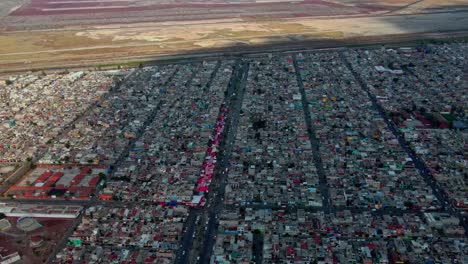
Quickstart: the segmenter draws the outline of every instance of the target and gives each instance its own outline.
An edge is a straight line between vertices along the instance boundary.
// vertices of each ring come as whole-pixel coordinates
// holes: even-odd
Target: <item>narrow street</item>
[[[401,133],[397,129],[395,124],[387,115],[375,96],[370,91],[366,82],[361,78],[360,74],[355,71],[343,52],[340,52],[341,59],[352,73],[360,86],[367,94],[371,100],[373,105],[377,110],[393,134],[394,134],[402,148],[413,161],[420,174],[423,178],[427,185],[431,188],[434,195],[440,203],[444,211],[460,219],[460,224],[465,230],[465,234],[468,234],[468,220],[459,213],[454,207],[447,194],[440,186],[433,176],[431,175],[429,170],[426,165],[415,153],[409,146]]]
[[[198,225],[200,220],[199,220],[201,215],[203,211],[201,208],[190,208],[189,215],[185,222],[182,237],[180,240],[180,247],[176,254],[175,263],[187,263],[189,262],[195,238],[194,234],[196,234]],[[212,84],[213,81],[217,74],[219,74],[219,69],[221,65],[221,61],[218,61],[215,68],[211,74],[209,80],[204,88],[209,88]],[[191,81],[194,77],[195,71],[190,78]],[[188,88],[189,82],[184,85]]]
[[[330,203],[330,199],[329,190],[326,178],[326,175],[323,168],[322,160],[320,154],[320,145],[316,135],[315,129],[312,123],[309,109],[309,105],[307,100],[305,91],[296,56],[293,56],[293,62],[297,79],[297,83],[301,94],[302,103],[305,119],[307,126],[307,130],[312,147],[314,161],[317,171],[319,178],[319,189],[323,198],[323,209],[326,214],[332,211],[332,206]]]

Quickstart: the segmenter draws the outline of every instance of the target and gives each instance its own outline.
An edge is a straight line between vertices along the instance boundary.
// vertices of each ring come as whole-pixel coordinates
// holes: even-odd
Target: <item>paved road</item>
[[[67,245],[68,239],[73,233],[76,228],[78,227],[82,220],[82,215],[80,215],[80,216],[73,220],[73,222],[67,230],[62,238],[58,243],[54,245],[54,248],[52,252],[49,256],[46,262],[47,263],[52,263],[53,260],[55,260],[56,255]]]
[[[109,92],[102,96],[101,100],[98,100],[89,106],[84,112],[79,115],[71,122],[57,135],[52,139],[52,144],[59,141],[67,135],[74,127],[78,123],[84,119],[89,118],[89,114],[96,109],[97,105],[103,102],[112,95],[116,93],[126,81],[130,79],[138,70],[134,70],[121,81],[117,81],[113,87],[109,91]],[[45,148],[38,152],[33,159],[33,163],[39,160],[45,155],[49,148]]]
[[[264,241],[264,237],[263,233],[262,233],[255,231],[254,230],[252,247],[253,257],[253,262],[256,264],[261,264],[263,261],[263,251]]]
[[[3,194],[5,192],[21,178],[30,168],[32,164],[30,161],[25,161],[21,163],[18,163],[18,168],[16,168],[14,172],[0,185],[0,194]],[[0,195],[0,199],[4,198]]]
[[[465,234],[468,234],[468,220],[456,210],[446,192],[441,188],[439,184],[431,174],[425,163],[421,160],[409,146],[401,133],[396,128],[396,126],[387,115],[377,99],[370,91],[367,84],[361,77],[360,74],[355,71],[343,52],[339,52],[342,60],[352,73],[360,86],[368,95],[371,100],[373,105],[378,111],[391,131],[396,137],[401,147],[413,161],[420,174],[423,178],[427,185],[431,188],[434,195],[438,200],[444,210],[452,215],[457,217],[460,219],[460,223],[465,230]]]
[[[223,208],[223,199],[227,182],[227,171],[230,164],[229,162],[239,122],[240,114],[244,92],[249,70],[249,64],[243,61],[234,74],[234,77],[230,83],[227,96],[231,98],[229,100],[230,102],[229,107],[230,111],[227,122],[226,130],[226,134],[221,151],[222,158],[218,165],[220,169],[219,179],[216,182],[218,186],[212,183],[213,188],[209,198],[209,203],[206,208],[208,219],[207,229],[205,233],[203,243],[199,257],[198,263],[209,263],[215,240],[214,238],[219,226],[217,217]]]
[[[163,103],[163,100],[159,100],[158,105],[152,109],[150,113],[144,121],[142,126],[139,127],[134,138],[130,140],[124,150],[122,150],[119,156],[116,160],[112,165],[111,168],[113,168],[109,176],[112,177],[117,169],[128,155],[130,151],[130,149],[134,147],[135,143],[138,141],[145,131],[154,120],[160,108]],[[166,81],[162,86],[165,86],[172,81],[172,80],[179,70],[177,68]],[[148,73],[145,83],[150,83],[153,75]],[[192,75],[188,82],[192,81],[193,75]]]
[[[191,208],[189,212],[188,218],[184,224],[184,232],[182,236],[179,249],[176,254],[175,263],[189,263],[190,258],[194,241],[196,234],[196,229],[198,224],[200,224],[199,220],[204,210],[197,208]],[[218,61],[213,71],[210,76],[210,78],[204,87],[204,89],[210,88],[216,75],[219,74],[219,70],[221,65],[221,61]],[[194,71],[190,79],[191,80],[195,77],[196,71]],[[189,87],[190,83],[186,83],[186,87]]]
[[[132,76],[137,71],[133,71],[133,72],[126,76],[123,80],[116,82],[114,86],[110,89],[108,93],[104,95],[100,100],[96,101],[92,104],[83,112],[75,117],[76,118],[66,125],[61,132],[56,135],[52,140],[52,144],[59,141],[69,133],[73,129],[74,125],[78,123],[82,120],[88,117],[90,112],[94,110],[99,103],[101,103],[118,90],[122,84]],[[0,188],[0,193],[4,192],[14,184],[20,177],[25,174],[19,174],[14,177],[8,179]],[[38,151],[34,156],[31,161],[33,164],[39,160],[44,157],[48,150],[47,146],[38,150]],[[22,166],[27,165],[29,161],[22,162]]]
[[[161,100],[158,104],[151,112],[145,120],[143,124],[136,133],[136,137],[130,141],[126,147],[121,153],[115,162],[114,162],[112,167],[113,169],[110,174],[111,177],[115,171],[128,155],[131,148],[135,143],[143,134],[146,129],[153,121],[161,105]],[[47,204],[57,203],[70,204],[75,203],[84,207],[83,211],[84,210],[91,206],[95,206],[99,205],[108,206],[110,205],[118,207],[126,207],[124,206],[132,207],[136,205],[136,203],[120,202],[113,201],[103,202],[98,200],[99,188],[96,188],[95,194],[93,198],[89,201],[59,200],[50,200]],[[110,94],[114,94],[120,88],[122,84],[126,81],[138,71],[140,70],[136,70],[130,75],[125,78],[123,82],[120,82],[108,93],[106,99]],[[55,254],[48,261],[50,264],[55,258],[56,253],[60,251],[66,244],[66,240],[71,233],[66,236],[65,240],[55,247]],[[171,77],[166,81],[164,85],[168,84],[170,82],[177,72],[177,70],[175,70]],[[149,73],[146,82],[149,84],[152,76]],[[67,131],[66,133],[61,133],[62,136],[66,135]],[[86,113],[91,110],[93,109],[89,109]],[[70,230],[74,230],[75,227]],[[74,120],[78,121],[79,119]]]
[[[107,179],[111,179],[114,175],[117,169],[128,156],[130,151],[135,145],[135,144],[141,137],[147,128],[151,125],[157,114],[164,102],[163,100],[159,100],[158,104],[150,113],[143,123],[143,124],[136,132],[136,136],[128,142],[127,146],[123,149],[118,157],[112,165],[110,166],[111,170]],[[167,86],[173,79],[179,70],[177,67],[167,80],[160,86]],[[95,201],[98,199],[98,195],[100,190],[99,187],[95,190],[95,194],[92,200]],[[153,78],[152,74],[148,74],[147,78],[145,82],[151,84]]]
[[[465,230],[465,234],[467,234],[468,236],[468,215],[461,214],[461,212],[456,209],[452,201],[446,192],[442,189],[440,187],[440,185],[435,178],[431,175],[431,177],[435,183],[436,187],[441,190],[439,190],[446,198],[448,209],[451,213],[456,215],[460,219],[461,223]],[[415,77],[418,81],[422,83],[428,92],[431,92],[433,96],[437,96],[437,91],[433,90],[435,89],[430,89],[429,86],[426,81],[422,79],[409,68],[407,67],[402,67],[402,69],[411,75]]]
[[[197,225],[200,223],[199,220],[203,209],[195,208],[191,208],[187,219],[184,225],[184,229],[180,243],[180,247],[176,254],[175,263],[189,263],[191,249],[195,239],[196,229]]]
[[[323,208],[326,213],[331,212],[332,208],[330,201],[329,189],[326,178],[326,175],[323,168],[322,160],[320,154],[320,146],[318,140],[316,136],[315,128],[312,123],[308,104],[304,87],[297,61],[295,54],[293,57],[293,62],[296,74],[297,79],[297,83],[301,94],[304,114],[310,141],[312,146],[313,153],[313,157],[319,179],[319,189],[321,194],[323,198]]]
[[[215,242],[214,238],[218,229],[218,217],[222,209],[248,208],[261,209],[284,210],[288,212],[294,212],[299,209],[314,212],[334,213],[339,211],[348,210],[355,214],[368,212],[375,216],[388,214],[393,215],[400,215],[408,213],[414,213],[421,216],[424,211],[420,210],[409,210],[394,208],[387,208],[376,210],[368,208],[346,207],[333,207],[330,202],[329,189],[324,172],[319,150],[320,146],[315,133],[314,127],[311,121],[309,108],[299,68],[295,56],[293,61],[296,71],[296,76],[302,99],[303,108],[310,140],[312,145],[314,162],[318,173],[321,193],[324,198],[323,207],[314,207],[290,204],[283,206],[271,203],[264,204],[254,203],[235,205],[223,205],[223,199],[227,182],[227,170],[230,165],[230,159],[238,127],[244,92],[249,70],[249,62],[238,59],[227,90],[226,101],[230,110],[226,124],[225,137],[221,143],[219,158],[219,162],[216,167],[216,173],[211,184],[210,192],[206,195],[207,205],[203,208],[194,208],[190,209],[189,215],[184,227],[184,231],[180,243],[180,248],[176,255],[176,263],[209,263]],[[369,91],[365,82],[353,68],[341,51],[342,59],[347,67],[351,70],[359,84],[368,94],[379,113],[383,117],[389,128],[396,136],[401,146],[412,159],[426,182],[442,205],[442,210],[430,210],[447,212],[460,218],[462,225],[468,233],[467,219],[454,209],[447,195],[439,186],[423,162],[418,158],[398,131],[395,125],[388,117],[374,95]],[[152,205],[152,202],[142,202],[100,201],[95,198],[91,201],[73,200],[49,200],[43,201],[35,199],[9,200],[4,199],[0,201],[15,201],[21,203],[28,203],[58,205],[80,205],[85,207],[96,206],[131,207],[140,204]],[[153,113],[147,119],[137,135],[140,136],[144,129],[153,120],[158,108],[155,108]],[[211,85],[220,65],[220,60],[216,67],[207,86]],[[126,149],[116,163],[116,167],[122,162],[129,149]],[[201,243],[200,251],[194,252],[193,246],[194,242]],[[204,233],[202,237],[196,236],[197,226]],[[64,239],[57,247],[57,253],[64,245]],[[191,80],[195,75],[195,70],[186,85],[190,85]],[[190,258],[191,256],[199,257],[199,261]],[[174,77],[176,70],[166,83]],[[117,85],[112,89],[118,89]],[[208,221],[206,227],[204,221]],[[257,262],[260,256],[257,254]],[[62,136],[67,134],[61,132]],[[205,215],[207,220],[203,219]]]

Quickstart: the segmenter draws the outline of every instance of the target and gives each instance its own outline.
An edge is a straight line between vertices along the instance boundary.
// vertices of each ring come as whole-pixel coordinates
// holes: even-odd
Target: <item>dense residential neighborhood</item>
[[[468,161],[468,46],[465,42],[411,47],[346,48],[327,51],[306,51],[225,57],[184,63],[157,64],[128,69],[36,72],[0,78],[0,234],[0,263],[11,263],[195,263],[468,263],[468,200],[467,191]],[[53,231],[54,225],[63,227],[63,231]]]

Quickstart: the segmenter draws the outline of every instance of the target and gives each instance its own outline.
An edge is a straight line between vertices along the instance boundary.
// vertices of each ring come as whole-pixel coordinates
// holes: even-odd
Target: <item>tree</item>
[[[241,207],[239,210],[239,212],[242,217],[246,215],[245,214],[246,211],[244,207]]]
[[[410,201],[406,201],[405,203],[404,201],[404,206],[408,208],[412,208],[413,207],[413,203]]]
[[[106,174],[105,174],[101,172],[98,174],[100,181],[107,179],[106,178]]]
[[[0,213],[0,220],[6,218],[6,215],[4,213]]]
[[[5,84],[8,85],[12,85],[13,83],[11,80],[7,79],[6,81],[5,79]]]
[[[257,202],[258,203],[262,201],[261,198],[260,194],[257,194],[255,197],[255,202]]]
[[[138,68],[141,69],[143,68],[143,63],[139,63]]]

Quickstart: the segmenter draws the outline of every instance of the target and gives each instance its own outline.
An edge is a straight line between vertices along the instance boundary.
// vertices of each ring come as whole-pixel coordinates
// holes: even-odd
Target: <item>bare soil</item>
[[[275,43],[294,44],[303,40],[312,41],[342,41],[358,37],[368,37],[413,34],[431,32],[468,31],[468,8],[465,12],[461,9],[468,7],[468,0],[432,1],[389,0],[369,1],[345,0],[328,0],[330,10],[338,7],[332,5],[347,6],[370,13],[357,16],[324,16],[275,18],[275,17],[262,16],[237,19],[201,20],[189,20],[174,22],[149,22],[129,23],[123,22],[98,25],[69,25],[65,28],[25,31],[14,31],[8,30],[0,31],[0,73],[16,69],[33,69],[50,64],[66,62],[73,64],[85,61],[104,62],[120,58],[124,60],[137,57],[192,53],[212,49],[227,49],[265,45]],[[377,15],[368,10],[382,10],[384,6],[389,13]],[[306,1],[310,4],[316,0]]]

